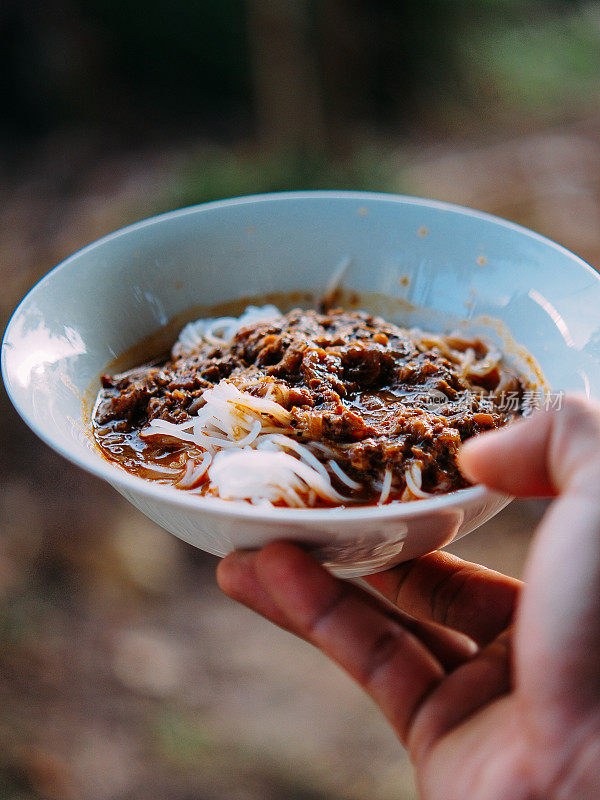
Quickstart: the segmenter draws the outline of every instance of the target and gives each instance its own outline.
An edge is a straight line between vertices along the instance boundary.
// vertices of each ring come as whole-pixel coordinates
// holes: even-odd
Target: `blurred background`
[[[372,189],[435,197],[490,211],[549,235],[597,266],[600,262],[600,3],[563,0],[404,0],[182,0],[170,6],[156,0],[5,0],[0,7],[0,74],[4,86],[0,127],[0,301],[2,329],[22,295],[57,262],[95,238],[145,216],[210,199],[271,190],[323,188]],[[0,603],[0,797],[7,800],[326,800],[407,800],[415,797],[409,763],[380,715],[343,674],[314,651],[218,594],[214,579],[216,559],[183,544],[149,522],[112,491],[49,452],[20,422],[1,388]],[[463,556],[519,576],[531,531],[545,508],[541,502],[514,502],[504,513],[451,549]]]

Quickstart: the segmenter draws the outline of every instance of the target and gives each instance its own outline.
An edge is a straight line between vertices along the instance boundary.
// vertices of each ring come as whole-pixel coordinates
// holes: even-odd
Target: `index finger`
[[[347,671],[371,696],[384,712],[402,739],[406,741],[411,723],[417,711],[432,690],[446,676],[442,664],[415,634],[361,596],[354,586],[335,578],[314,561],[312,557],[293,545],[281,542],[268,545],[256,554],[256,576],[295,632],[315,645]]]
[[[219,563],[217,570],[217,580],[220,587],[228,596],[239,601],[284,629],[305,639],[305,632],[297,626],[274,600],[271,591],[265,588],[264,579],[259,581],[259,571],[265,560],[265,556],[259,557],[258,551],[235,551]],[[361,605],[369,605],[378,615],[387,616],[404,627],[418,638],[447,671],[451,671],[474,655],[475,651],[472,641],[444,627],[418,620],[394,608],[389,604],[382,604],[379,597],[356,586],[346,583],[344,590],[359,600]],[[268,548],[267,561],[281,557],[277,546],[273,557],[273,548]]]

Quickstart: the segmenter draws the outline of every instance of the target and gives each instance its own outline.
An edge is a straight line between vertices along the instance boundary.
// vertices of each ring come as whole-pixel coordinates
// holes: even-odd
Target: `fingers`
[[[356,587],[336,579],[299,548],[287,543],[276,543],[268,546],[255,555],[255,575],[269,597],[269,602],[263,597],[259,601],[263,608],[267,608],[288,630],[292,630],[315,645],[345,669],[375,699],[404,742],[407,738],[412,718],[425,698],[445,675],[443,667],[417,636],[365,599]],[[219,574],[225,587],[231,587],[231,575],[227,576],[228,567],[224,566]]]
[[[569,487],[570,491],[595,497],[600,486],[600,412],[599,407],[579,397],[566,398],[561,412],[540,413],[495,432],[476,437],[465,444],[459,455],[461,468],[472,480],[484,482],[494,488],[514,494],[531,495],[549,495]],[[495,639],[510,623],[513,617],[521,585],[518,581],[474,564],[470,564],[448,554],[438,552],[399,566],[389,571],[364,579],[386,598],[416,618],[446,625],[465,634],[482,646]],[[579,497],[568,511],[571,521],[590,516]],[[565,572],[563,563],[557,566]]]
[[[301,635],[291,623],[289,619],[274,601],[271,595],[258,579],[256,572],[256,551],[235,551],[218,563],[216,574],[218,585],[225,594],[250,608],[282,628],[297,635]]]
[[[562,409],[554,412],[538,412],[531,417],[514,423],[499,430],[470,439],[459,451],[459,466],[466,476],[475,482],[481,482],[493,488],[518,496],[546,496],[554,494],[565,488],[577,473],[581,464],[594,462],[598,473],[600,461],[600,407],[582,398],[573,396],[565,398]]]
[[[520,582],[484,567],[464,561],[447,553],[436,552],[375,575],[366,576],[364,580],[402,610],[420,620],[432,621],[461,632],[481,646],[485,645],[493,640],[511,623],[521,587]]]
[[[517,619],[518,674],[524,686],[535,690],[542,714],[558,707],[570,715],[569,723],[582,720],[593,711],[600,716],[600,673],[598,669],[598,655],[600,648],[600,480],[597,480],[593,495],[580,486],[574,486],[553,503],[539,527],[525,571],[527,586]],[[587,476],[573,482],[585,486]]]
[[[433,690],[414,718],[408,743],[412,758],[418,764],[427,754],[436,742],[472,714],[479,711],[500,696],[508,692],[511,687],[511,641],[512,631],[508,629],[479,653],[475,658],[462,665]]]
[[[517,677],[538,700],[540,714],[551,715],[558,709],[570,709],[573,719],[582,719],[592,708],[600,708],[600,677],[597,666],[597,654],[600,648],[600,406],[580,397],[565,398],[562,410],[551,413],[536,413],[533,417],[491,434],[486,434],[461,449],[460,462],[467,475],[494,488],[521,495],[552,493],[560,495],[551,505],[538,529],[526,566],[526,586],[517,616]]]
[[[543,434],[547,418],[543,415],[537,414],[530,418],[518,421],[504,428],[468,440],[459,450],[458,461],[461,472],[474,483],[480,483],[516,496],[533,496],[542,497],[554,495],[555,491],[546,467],[546,440]]]
[[[260,580],[257,571],[258,552],[235,551],[221,561],[217,568],[217,580],[221,589],[232,598],[242,603],[281,627],[305,639],[304,633],[283,612],[273,599],[271,594]],[[401,624],[415,635],[441,664],[446,671],[451,671],[475,654],[477,649],[471,640],[439,625],[418,621],[389,605],[382,603],[380,599],[347,583],[347,589],[359,598],[361,603],[374,609],[379,615],[387,616],[394,621]]]

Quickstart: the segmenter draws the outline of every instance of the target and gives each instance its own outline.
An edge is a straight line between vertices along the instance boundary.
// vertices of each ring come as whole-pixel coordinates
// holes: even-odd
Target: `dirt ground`
[[[0,502],[0,795],[8,800],[321,800],[407,800],[415,797],[409,761],[370,701],[337,669],[306,644],[273,627],[221,595],[214,582],[216,559],[174,539],[143,517],[112,490],[54,455],[21,423],[2,389],[0,395],[2,492]],[[98,236],[151,213],[166,182],[175,180],[185,160],[179,151],[100,157],[82,141],[48,143],[2,182],[0,248],[3,289],[0,299],[3,324],[24,292],[56,262]],[[412,155],[410,169],[399,153],[398,186],[415,194],[445,199],[497,213],[551,236],[596,265],[600,263],[600,120],[588,120],[567,128],[540,132],[508,141],[422,148]],[[542,501],[521,501],[449,549],[461,556],[519,576],[531,534],[545,507]]]

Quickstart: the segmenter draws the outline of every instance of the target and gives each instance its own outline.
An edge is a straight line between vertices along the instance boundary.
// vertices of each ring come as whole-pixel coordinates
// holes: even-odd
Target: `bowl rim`
[[[553,240],[531,229],[493,214],[446,201],[388,192],[377,192],[354,190],[300,190],[298,191],[282,191],[238,196],[205,202],[168,211],[143,219],[112,231],[73,252],[43,275],[26,293],[16,307],[10,318],[5,330],[2,343],[2,353],[4,349],[4,341],[14,318],[31,293],[35,290],[55,273],[69,266],[70,262],[100,246],[136,231],[173,218],[183,217],[218,208],[275,201],[329,199],[376,201],[420,207],[453,213],[463,217],[479,219],[526,236],[548,246],[575,261],[595,278],[599,280],[599,273],[580,256]],[[4,375],[4,360],[2,360],[2,375]]]
[[[18,402],[13,391],[6,361],[7,343],[16,321],[31,295],[35,294],[58,272],[69,268],[71,264],[83,255],[114,240],[158,223],[220,208],[250,204],[324,199],[363,202],[374,201],[437,210],[487,222],[525,236],[557,251],[599,280],[600,275],[578,255],[543,235],[518,224],[489,213],[444,201],[386,192],[322,190],[261,193],[216,200],[161,213],[117,229],[75,251],[38,280],[23,297],[10,317],[3,336],[0,358],[2,375],[8,396],[22,419],[41,440],[69,461],[89,473],[106,481],[116,489],[142,495],[149,500],[166,502],[186,510],[260,522],[307,523],[313,524],[377,518],[382,520],[422,516],[459,505],[464,506],[509,496],[491,489],[481,484],[408,503],[356,506],[339,506],[319,508],[296,508],[255,505],[240,501],[192,495],[171,486],[153,483],[126,471],[102,456],[100,452],[84,449],[80,443],[74,451],[47,433]],[[97,461],[87,457],[93,453]]]

